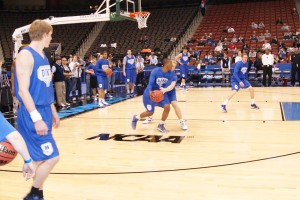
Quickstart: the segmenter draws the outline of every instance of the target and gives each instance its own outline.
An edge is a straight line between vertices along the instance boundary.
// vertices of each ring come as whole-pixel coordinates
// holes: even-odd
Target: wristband
[[[34,123],[40,120],[42,120],[42,116],[40,114],[37,110],[33,110],[35,111],[30,112],[30,116],[32,120]]]
[[[31,163],[32,161],[32,159],[30,157],[28,160],[24,160],[24,163],[27,164]]]

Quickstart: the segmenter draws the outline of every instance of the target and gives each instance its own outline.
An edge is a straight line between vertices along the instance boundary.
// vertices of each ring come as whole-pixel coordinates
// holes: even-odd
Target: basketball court
[[[229,92],[231,88],[192,88],[188,91],[177,90],[177,97],[185,118],[189,127],[189,131],[182,131],[172,108],[165,127],[171,132],[167,134],[162,134],[156,130],[162,112],[162,108],[157,108],[154,116],[155,121],[150,124],[143,124],[140,120],[136,130],[131,130],[131,121],[132,115],[144,111],[141,96],[114,104],[108,108],[94,110],[68,118],[63,119],[59,128],[54,130],[54,135],[60,150],[60,161],[49,177],[45,185],[45,196],[49,199],[69,199],[80,200],[87,199],[91,200],[102,199],[223,199],[300,199],[300,183],[299,176],[300,158],[299,143],[300,139],[299,128],[299,121],[284,121],[283,113],[293,113],[292,107],[283,109],[282,102],[300,102],[299,88],[283,88],[256,88],[256,101],[261,110],[250,110],[250,100],[248,91],[240,91],[228,105],[228,113],[221,113],[220,104]],[[1,167],[0,192],[1,199],[21,199],[30,187],[31,181],[24,181],[20,170],[23,160],[18,156],[11,164]]]

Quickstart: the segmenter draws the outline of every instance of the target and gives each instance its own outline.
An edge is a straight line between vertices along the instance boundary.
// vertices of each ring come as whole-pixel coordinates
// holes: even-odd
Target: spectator
[[[205,61],[208,65],[212,65],[216,64],[216,59],[212,54],[210,51],[209,53],[206,57],[205,55]]]
[[[251,23],[251,28],[253,29],[257,29],[258,27],[258,25],[254,22]]]
[[[265,34],[263,35],[267,38],[270,38],[271,37],[271,33],[268,31],[270,30],[266,30]]]
[[[287,57],[286,52],[284,48],[280,48],[278,55],[279,60],[281,61],[285,59]]]
[[[66,78],[64,78],[66,90],[66,101],[70,103],[71,102],[70,95],[70,94],[72,87],[71,76],[72,78],[73,74],[68,64],[68,61],[66,57],[62,57],[62,63],[64,70],[64,77]]]
[[[137,56],[136,63],[136,73],[137,75],[135,85],[138,86],[139,82],[141,85],[144,78],[144,60],[140,54]]]
[[[249,53],[249,58],[251,59],[252,58],[256,58],[257,52],[255,50],[251,49]]]
[[[300,27],[296,32],[296,36],[300,36]]]
[[[108,91],[109,93],[107,93],[106,92],[106,96],[107,98],[111,98],[114,97],[110,94],[108,94],[110,93],[114,93],[115,77],[115,72],[116,68],[115,70],[116,65],[113,59],[113,55],[111,54],[109,54],[108,59],[109,63],[109,67],[112,71],[113,72],[110,77],[109,75],[108,78],[109,89]]]
[[[257,42],[258,40],[257,36],[254,34],[253,33],[250,37],[251,42]]]
[[[286,50],[286,46],[284,40],[282,40],[279,45],[279,48],[284,48],[282,49]]]
[[[236,34],[234,34],[232,38],[231,42],[235,43],[238,42],[238,37],[237,39]]]
[[[147,54],[144,60],[144,65],[150,65],[150,60],[148,55]]]
[[[298,9],[294,8],[292,10],[292,15],[294,16],[299,15],[297,10]]]
[[[242,52],[247,51],[249,51],[249,47],[246,42],[245,42],[242,47],[241,50]]]
[[[170,42],[176,42],[177,38],[175,36],[170,38]]]
[[[276,25],[280,24],[283,25],[282,19],[280,18],[279,17],[276,21]]]
[[[223,48],[222,44],[220,41],[217,46],[216,46],[214,50],[216,55],[217,54],[218,54],[222,52]]]
[[[288,40],[292,39],[292,33],[290,32],[285,32],[283,38],[284,40]]]
[[[238,51],[238,54],[235,58],[235,63],[239,62],[237,61],[242,61],[242,52],[240,51]]]
[[[227,31],[229,32],[227,33],[235,33],[235,32],[234,28],[230,27],[229,27]]]
[[[206,6],[206,0],[201,0],[200,7],[200,9],[202,16],[205,16]]]
[[[123,64],[121,60],[120,59],[117,61],[116,68],[122,68],[123,66]]]
[[[190,85],[192,85],[194,84],[195,81],[198,87],[201,83],[200,81],[201,75],[201,69],[200,65],[194,65],[194,68],[191,70],[190,75]]]
[[[263,22],[261,21],[258,26],[259,29],[261,29],[265,28],[265,26]]]
[[[226,77],[226,72],[230,72],[230,68],[231,60],[228,56],[227,53],[224,53],[224,54],[223,58],[222,58],[220,63],[222,71],[222,73],[224,80],[228,81],[229,77],[227,75]]]
[[[239,36],[238,41],[239,42],[245,43],[243,42],[245,42],[243,37],[241,36]]]
[[[290,31],[290,27],[285,23],[284,23],[281,28],[281,30]]]
[[[296,47],[295,52],[291,57],[292,66],[291,73],[291,85],[294,86],[295,86],[296,78],[296,74],[298,75],[297,79],[300,85],[300,58],[299,49],[297,48]]]
[[[274,44],[278,44],[278,41],[276,36],[274,36],[271,41],[271,45]]]
[[[262,64],[263,66],[262,61],[262,54],[261,53],[257,53],[257,55],[256,59],[254,63],[254,67],[256,68],[256,72],[263,69]]]
[[[258,41],[261,42],[265,41],[265,37],[263,33],[260,33],[262,34],[258,37]]]
[[[235,44],[232,42],[231,42],[228,47],[229,52],[230,51],[234,51],[236,48]]]
[[[150,63],[148,64],[156,66],[158,62],[157,56],[153,54],[155,53],[153,52],[151,52],[151,54],[149,58],[150,59]]]
[[[300,47],[300,43],[298,39],[295,39],[293,45],[293,47],[298,47],[299,48]]]
[[[266,49],[271,50],[271,45],[266,41],[268,40],[265,40],[263,45],[262,46],[263,51],[264,50],[268,50]]]
[[[72,79],[72,90],[71,88],[73,100],[79,100],[79,98],[82,98],[81,80],[81,74],[82,72],[81,65],[78,61],[78,56],[76,55],[74,55],[72,59],[72,61],[69,65],[70,68],[73,74]],[[76,95],[76,90],[78,91],[77,98],[75,97]]]
[[[60,56],[56,56],[56,62],[52,67],[52,72],[54,75],[53,79],[54,83],[56,96],[57,104],[58,107],[66,107],[67,105],[71,105],[66,102],[66,94],[65,96],[66,91],[64,79],[64,69],[62,64],[62,60]]]

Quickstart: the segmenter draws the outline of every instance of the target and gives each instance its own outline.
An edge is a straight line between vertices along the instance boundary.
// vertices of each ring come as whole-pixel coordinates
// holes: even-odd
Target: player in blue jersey
[[[33,179],[33,183],[30,193],[24,198],[25,200],[38,199],[43,199],[43,186],[48,176],[53,168],[59,160],[59,152],[52,134],[52,127],[58,127],[60,122],[54,103],[54,94],[51,69],[49,62],[43,50],[45,47],[49,47],[50,42],[52,38],[52,26],[46,22],[41,20],[35,20],[30,26],[29,31],[29,35],[31,42],[28,46],[23,48],[18,55],[16,59],[15,81],[15,87],[14,87],[16,96],[20,102],[17,121],[18,125],[18,129],[26,143],[31,157],[36,164],[36,173]]]
[[[180,71],[181,85],[180,85],[183,89],[187,90],[186,83],[186,81],[188,73],[188,66],[190,54],[187,47],[183,47],[183,52],[179,54],[175,57],[176,61],[180,64],[179,69],[180,67]]]
[[[98,85],[98,98],[99,96],[98,105],[101,109],[102,108],[106,106],[110,106],[110,104],[105,101],[105,91],[109,90],[108,89],[108,78],[106,72],[107,71],[109,67],[109,63],[107,51],[104,51],[102,55],[102,58],[97,61],[95,68],[95,73],[97,77]]]
[[[25,142],[20,133],[16,131],[13,127],[4,117],[0,111],[0,125],[1,129],[0,134],[0,141],[3,141],[8,140],[13,146],[16,151],[21,155],[24,160],[23,169],[22,168],[23,174],[26,180],[27,180],[33,177],[35,173],[35,167],[32,160],[30,156]]]
[[[153,115],[156,106],[162,107],[164,110],[162,114],[161,122],[159,124],[157,128],[158,131],[165,133],[169,132],[166,130],[164,125],[170,111],[170,101],[169,101],[167,92],[171,91],[175,86],[176,84],[177,79],[176,74],[172,72],[173,65],[171,61],[172,60],[165,60],[162,68],[160,67],[153,69],[150,75],[149,82],[147,87],[144,92],[143,97],[143,102],[144,106],[147,110],[139,115],[134,115],[132,121],[132,128],[136,130],[136,126],[139,119],[145,118]],[[155,103],[150,99],[150,92],[156,90],[160,90],[164,93],[164,98],[161,102]],[[170,82],[170,84],[167,83]]]
[[[247,73],[248,67],[248,61],[247,63],[248,55],[245,53],[243,53],[242,58],[242,60],[237,62],[236,66],[235,66],[233,74],[231,80],[232,87],[232,91],[228,96],[221,106],[223,112],[227,112],[226,106],[229,100],[238,92],[240,88],[245,89],[249,89],[251,100],[251,108],[254,109],[259,109],[259,107],[255,104],[254,95],[254,90],[251,85],[248,81],[248,77]]]
[[[178,118],[180,122],[181,128],[183,130],[188,130],[188,126],[186,124],[184,119],[183,119],[181,110],[177,103],[176,91],[175,86],[171,91],[167,92],[166,92],[168,99],[175,111],[175,113]],[[153,120],[152,116],[148,116],[150,117],[147,117],[143,123],[143,124],[147,124],[153,121]],[[176,83],[177,81],[177,77],[175,73],[176,63],[176,61],[172,61],[173,68],[172,69],[172,73],[173,71],[175,78],[176,76]],[[173,80],[169,80],[166,85],[166,87],[167,87],[172,84],[172,83],[175,79]],[[164,63],[169,61],[168,59],[164,59],[163,61],[163,65]]]
[[[131,50],[128,50],[126,55],[123,60],[123,75],[124,75],[126,79],[126,83],[127,97],[134,97],[134,90],[136,78],[135,58],[134,54],[133,56]]]

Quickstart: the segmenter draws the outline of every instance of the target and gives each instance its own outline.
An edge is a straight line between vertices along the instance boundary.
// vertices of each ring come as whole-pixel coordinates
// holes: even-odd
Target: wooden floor
[[[300,121],[283,121],[279,102],[300,102],[300,88],[255,88],[256,100],[261,109],[257,110],[250,109],[250,100],[248,91],[240,91],[227,105],[228,113],[221,113],[220,105],[230,91],[230,88],[193,88],[186,92],[178,89],[177,97],[185,118],[189,127],[188,131],[181,131],[178,121],[172,109],[165,127],[171,131],[164,135],[156,131],[157,124],[161,115],[162,109],[157,108],[154,116],[155,120],[152,124],[144,125],[139,122],[136,130],[132,130],[130,126],[132,115],[144,111],[141,96],[103,109],[99,109],[69,118],[61,121],[61,127],[53,131],[60,151],[61,158],[59,164],[55,168],[45,184],[45,199],[50,200],[103,200],[164,200],[168,199],[177,200],[212,200],[283,200],[300,200]],[[20,170],[22,161],[19,155],[11,164],[0,168],[0,200],[20,199],[26,194],[30,187],[31,181],[24,181],[20,172],[10,172],[5,170]],[[87,139],[104,133],[110,134],[111,140]]]

